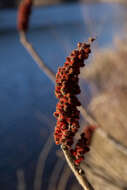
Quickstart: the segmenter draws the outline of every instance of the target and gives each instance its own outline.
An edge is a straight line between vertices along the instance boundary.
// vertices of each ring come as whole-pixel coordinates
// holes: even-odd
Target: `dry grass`
[[[127,56],[127,39],[125,39],[122,41],[121,41],[117,38],[115,38],[114,43],[114,48],[112,49],[97,50],[91,64],[84,69],[82,70],[82,74],[81,76],[86,79],[84,80],[88,80],[91,82],[96,86],[97,90],[99,93],[105,90],[108,91],[112,90],[117,87],[126,86],[127,86],[126,79],[127,81],[127,66],[126,62]]]
[[[126,64],[127,56],[127,39],[122,40],[115,39],[114,44],[114,48],[106,50],[96,52],[91,64],[82,72],[82,77],[90,83],[94,90],[93,93],[94,95],[88,107],[88,110],[95,119],[99,125],[117,144],[123,146],[127,151],[127,143],[126,139],[127,131],[127,72],[127,62]],[[111,190],[123,190],[127,189],[127,155],[125,150],[125,152],[116,148],[116,146],[107,139],[105,135],[95,132],[92,143],[91,147],[91,151],[87,157],[87,166],[87,170],[88,176],[92,183],[95,187],[95,189],[99,190],[103,189],[104,190],[110,189]]]

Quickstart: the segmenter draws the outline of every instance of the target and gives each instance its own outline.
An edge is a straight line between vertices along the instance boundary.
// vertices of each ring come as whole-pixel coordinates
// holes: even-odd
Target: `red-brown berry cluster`
[[[55,94],[59,101],[56,107],[56,111],[54,114],[57,120],[56,128],[55,129],[54,136],[56,144],[63,144],[69,149],[70,149],[72,144],[73,144],[73,137],[77,131],[79,127],[79,121],[80,113],[77,107],[81,105],[76,95],[80,93],[79,80],[78,76],[80,73],[80,67],[82,67],[86,64],[84,64],[84,60],[88,58],[90,52],[91,52],[89,43],[78,43],[77,48],[78,49],[73,50],[71,54],[67,57],[63,67],[60,67],[56,75],[56,83]]]
[[[28,28],[30,13],[31,15],[32,1],[33,0],[25,0],[19,5],[18,16],[18,26],[17,26],[19,31],[23,31],[26,32]]]
[[[90,145],[91,144],[92,136],[94,132],[97,127],[93,125],[87,125],[89,126],[85,126],[84,130],[85,136],[87,139],[87,144]]]
[[[96,127],[94,126],[87,126],[84,128],[84,132],[80,135],[81,137],[78,141],[75,147],[75,149],[71,149],[70,151],[73,156],[75,164],[78,165],[80,164],[83,159],[84,161],[84,154],[88,152],[89,151],[89,147],[92,137],[94,131]]]
[[[80,126],[79,125],[80,111],[76,108],[81,105],[81,104],[76,95],[80,93],[79,81],[80,67],[81,67],[85,66],[84,62],[88,57],[91,51],[90,47],[90,43],[78,43],[77,48],[78,49],[73,50],[69,56],[67,57],[63,67],[60,67],[56,75],[56,83],[55,94],[59,101],[57,104],[56,108],[56,112],[54,112],[54,116],[56,117],[57,121],[54,134],[54,137],[56,144],[61,144],[69,150],[73,158],[76,165],[79,165],[84,158],[84,154],[89,151],[88,142],[89,142],[86,137],[84,131],[81,135],[81,137],[77,143],[74,150],[73,148],[72,150],[73,138]],[[91,37],[90,42],[95,41]]]
[[[82,132],[81,137],[78,141],[75,147],[75,149],[72,149],[70,150],[72,155],[73,155],[74,161],[76,165],[79,165],[81,162],[82,161],[84,160],[84,154],[89,151],[89,148],[87,143],[87,139],[84,132],[83,134]]]

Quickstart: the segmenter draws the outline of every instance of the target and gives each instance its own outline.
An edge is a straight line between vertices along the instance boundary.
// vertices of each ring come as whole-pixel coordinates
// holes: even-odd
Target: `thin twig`
[[[17,172],[16,171],[18,181],[17,190],[26,190],[26,185],[24,176],[24,172],[23,169],[18,169]]]
[[[98,135],[103,136],[107,139],[108,139],[111,144],[115,146],[115,148],[116,148],[121,152],[126,155],[127,155],[127,150],[126,146],[125,146],[118,141],[103,130],[101,128],[97,128],[96,131],[97,134],[98,132]]]
[[[59,157],[55,165],[50,178],[49,180],[50,182],[48,188],[48,190],[56,190],[57,184],[58,181],[60,177],[61,171],[65,163],[65,160],[64,160],[60,158]],[[63,181],[63,178],[62,179]]]
[[[50,69],[45,65],[43,60],[42,59],[32,46],[32,44],[28,41],[25,33],[23,32],[18,33],[20,34],[20,41],[22,44],[27,50],[32,57],[38,65],[44,72],[44,73],[48,75],[49,78],[55,82],[55,76],[53,72],[54,71],[50,71],[52,70]]]
[[[36,170],[34,184],[34,190],[41,190],[42,183],[42,179],[45,165],[45,163],[47,159],[49,152],[51,149],[53,145],[53,140],[52,135],[50,135],[44,146],[44,147],[41,152],[38,160]]]
[[[89,182],[84,172],[80,167],[76,167],[71,157],[70,152],[66,149],[63,148],[65,147],[61,145],[61,148],[63,152],[67,162],[69,166],[73,172],[79,183],[83,188],[85,190],[94,190],[94,189],[90,183]]]
[[[101,128],[99,127],[96,128],[96,133],[99,133],[97,134],[101,136],[105,136],[105,138],[107,138],[110,142],[111,143],[114,145],[115,145],[116,148],[123,153],[127,155],[127,148],[115,139],[105,131]],[[95,121],[92,117],[92,116],[89,115],[83,106],[79,106],[81,107],[79,109],[82,115],[91,125],[100,126],[100,124]]]
[[[72,173],[70,169],[67,165],[68,164],[66,164],[62,172],[62,174],[60,178],[59,182],[57,186],[57,189],[55,190],[65,190],[67,186],[69,179],[72,174]]]

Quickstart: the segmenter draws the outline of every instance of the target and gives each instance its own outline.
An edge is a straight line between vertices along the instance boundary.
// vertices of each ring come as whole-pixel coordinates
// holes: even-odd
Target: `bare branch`
[[[51,69],[50,69],[45,65],[43,60],[42,59],[35,50],[32,46],[32,44],[27,40],[26,35],[23,31],[19,33],[20,35],[20,41],[24,47],[32,57],[38,65],[44,72],[46,74],[47,74],[50,79],[54,82],[55,82],[55,75]]]
[[[41,152],[38,160],[37,165],[35,176],[34,185],[34,190],[41,190],[42,182],[42,178],[44,170],[46,159],[47,161],[47,157],[49,153],[49,152],[51,149],[53,145],[53,140],[52,135],[50,135],[45,145],[44,146],[44,147]]]
[[[59,157],[55,165],[50,178],[50,182],[48,188],[48,190],[56,190],[57,182],[60,176],[61,172],[62,169],[65,163],[65,160],[64,160],[60,158]],[[62,179],[63,181],[63,178]]]
[[[72,173],[70,169],[66,164],[64,168],[61,176],[59,182],[57,186],[57,190],[65,190],[68,183],[69,179],[72,174]]]
[[[84,172],[80,167],[76,167],[74,163],[68,150],[64,149],[64,146],[61,145],[61,148],[63,152],[67,162],[72,171],[77,179],[79,183],[83,188],[85,190],[94,190],[94,189],[90,183],[89,182]]]
[[[16,173],[17,174],[18,184],[17,189],[20,190],[26,190],[26,185],[24,176],[24,172],[23,169],[18,169]]]

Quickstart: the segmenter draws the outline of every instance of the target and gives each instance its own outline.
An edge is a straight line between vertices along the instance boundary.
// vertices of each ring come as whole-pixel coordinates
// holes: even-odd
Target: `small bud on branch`
[[[23,0],[19,6],[18,13],[18,19],[17,23],[18,21],[17,26],[18,30],[21,31],[26,32],[28,30],[29,18],[31,13],[32,5],[32,0],[24,0],[24,2]]]

